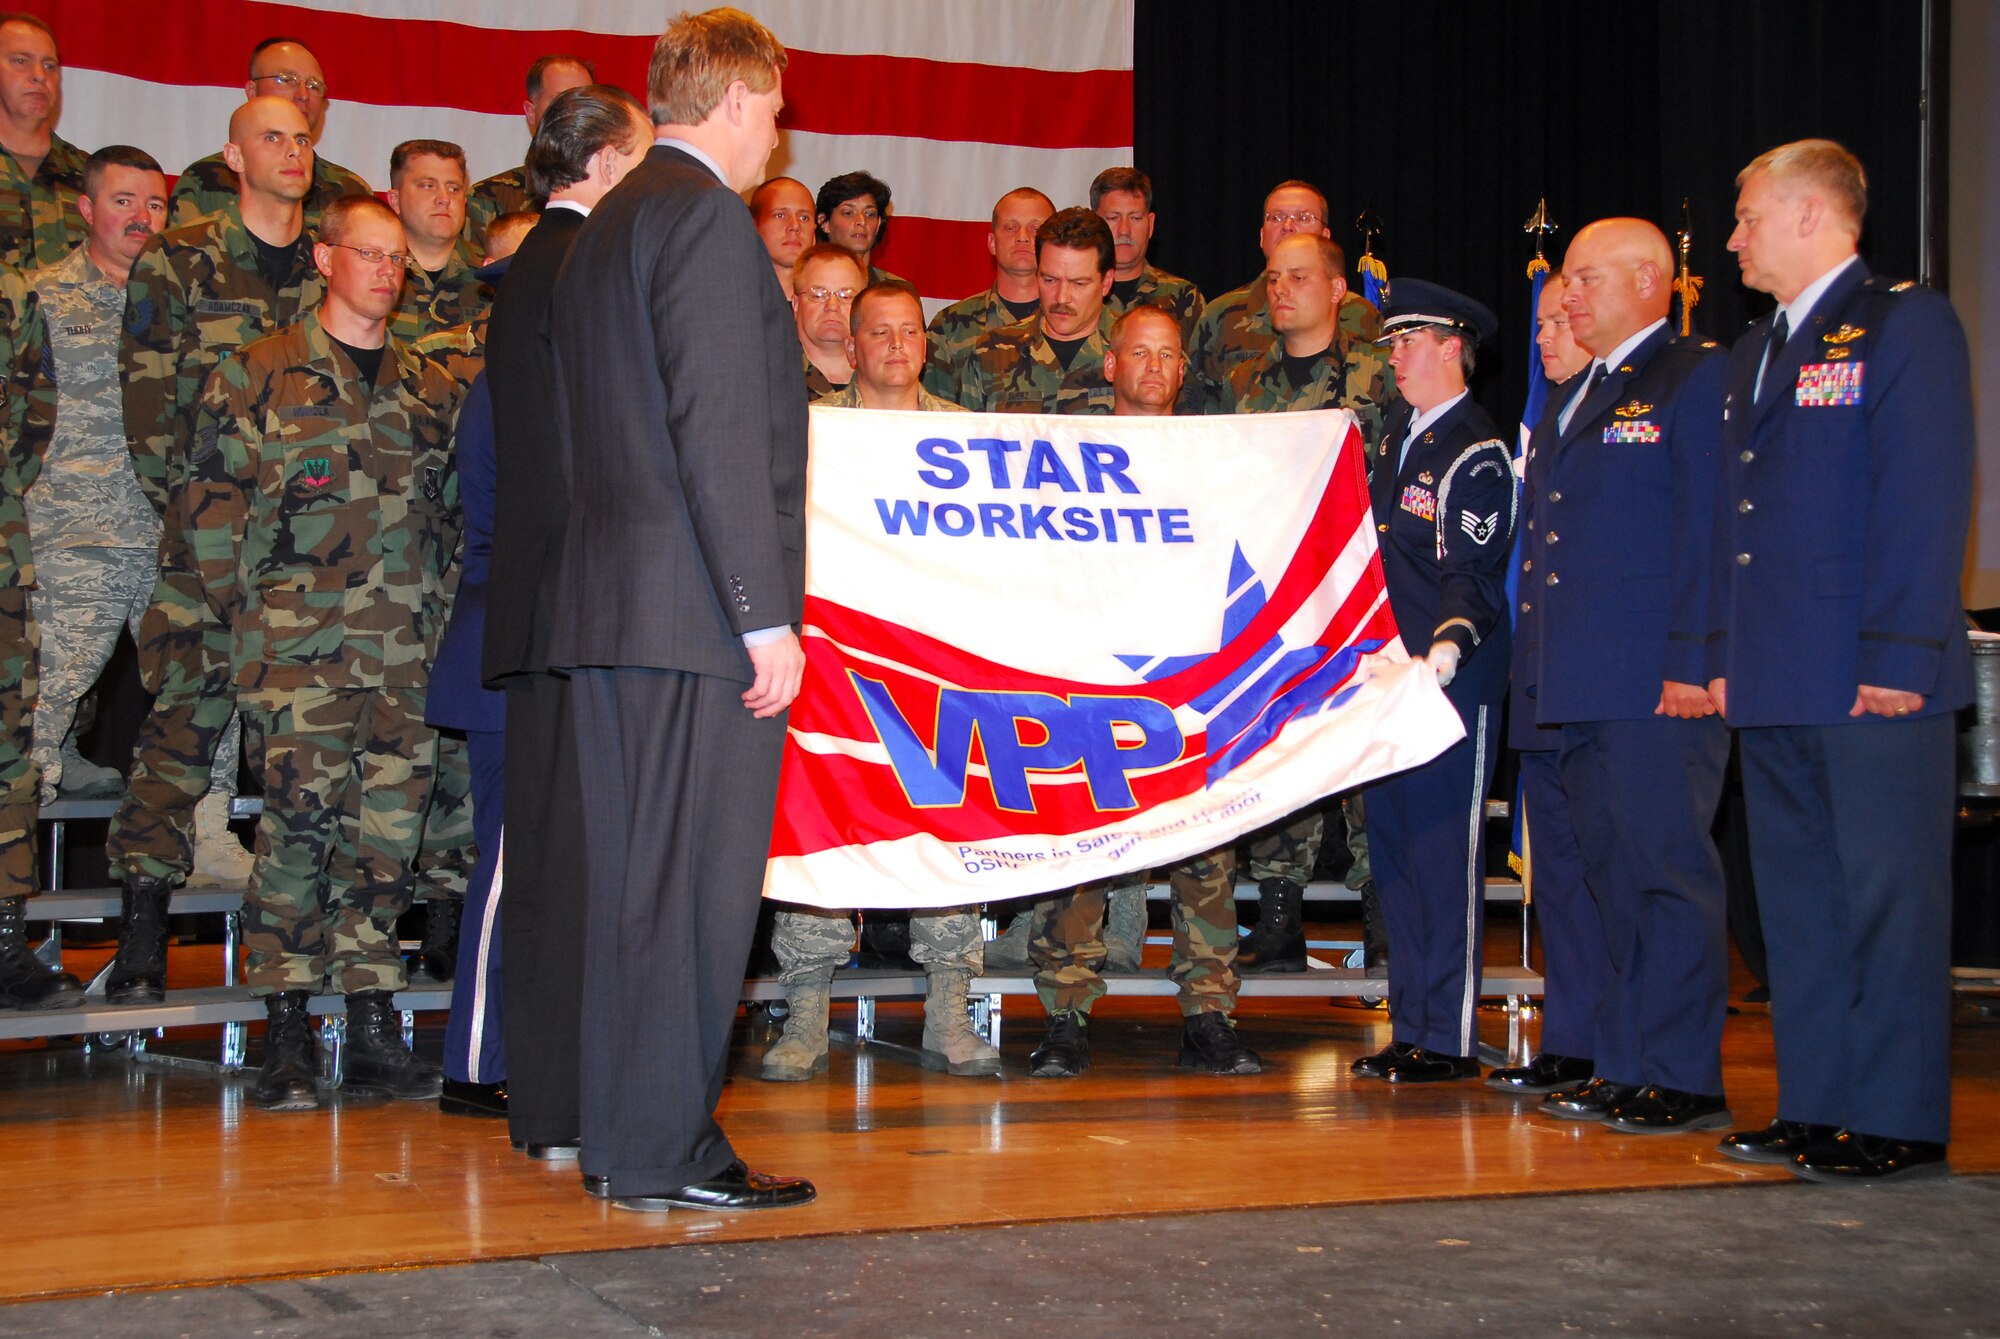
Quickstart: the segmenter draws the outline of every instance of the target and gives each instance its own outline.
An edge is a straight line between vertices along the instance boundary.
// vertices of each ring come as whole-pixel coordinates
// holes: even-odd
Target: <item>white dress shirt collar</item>
[[[661,134],[656,136],[655,144],[673,148],[685,153],[694,158],[704,166],[725,186],[729,185],[728,178],[720,166],[708,153],[691,142],[673,135]]]
[[[1785,314],[1790,334],[1796,335],[1810,316],[1815,305],[1836,279],[1859,259],[1858,254],[1849,257],[1823,274],[1799,292],[1790,303],[1785,304],[1778,309]]]

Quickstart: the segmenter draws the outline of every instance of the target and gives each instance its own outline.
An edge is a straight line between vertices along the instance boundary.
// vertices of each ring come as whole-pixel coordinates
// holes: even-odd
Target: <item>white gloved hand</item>
[[[1441,640],[1434,643],[1427,653],[1426,660],[1436,673],[1440,687],[1448,686],[1453,680],[1462,654],[1456,643],[1448,640]]]

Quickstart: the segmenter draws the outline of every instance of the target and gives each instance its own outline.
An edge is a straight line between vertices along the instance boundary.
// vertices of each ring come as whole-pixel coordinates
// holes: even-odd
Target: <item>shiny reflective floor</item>
[[[1713,1152],[1713,1136],[1635,1137],[1549,1119],[1471,1082],[1399,1090],[1349,1078],[1347,1063],[1387,1041],[1386,1014],[1310,1001],[1250,1000],[1238,1016],[1244,1037],[1267,1058],[1267,1073],[1243,1080],[1197,1076],[1174,1068],[1180,1021],[1170,1000],[1112,999],[1098,1006],[1091,1073],[1077,1081],[1028,1080],[1025,1059],[1042,1031],[1033,1001],[1009,999],[1002,1078],[955,1079],[873,1052],[836,1048],[830,1074],[807,1084],[774,1085],[754,1077],[765,1035],[747,1019],[721,1117],[751,1166],[813,1177],[821,1198],[805,1209],[769,1214],[639,1216],[583,1196],[573,1165],[532,1164],[510,1150],[504,1122],[445,1117],[429,1105],[337,1100],[321,1113],[265,1114],[247,1106],[243,1078],[226,1079],[66,1043],[11,1046],[0,1054],[0,1155],[16,1186],[10,1250],[0,1254],[0,1298],[680,1243],[1196,1211],[1661,1187],[1791,1183],[1788,1173],[1734,1163]],[[1962,1174],[2000,1172],[2000,1022],[1969,1002],[1957,1010],[1953,1163]],[[1746,1005],[1725,1033],[1727,1081],[1738,1124],[1759,1126],[1773,1114],[1770,1031],[1763,1009]],[[917,1004],[882,1006],[877,1029],[883,1040],[915,1044],[922,1025]],[[213,1056],[214,1040],[193,1034],[159,1049]],[[1482,1016],[1486,1041],[1504,1046],[1507,1018],[1495,1009]],[[1496,926],[1490,960],[1506,961],[1505,929]],[[419,1049],[437,1054],[439,1031],[420,1033]],[[835,1007],[835,1027],[852,1027],[852,1005]]]

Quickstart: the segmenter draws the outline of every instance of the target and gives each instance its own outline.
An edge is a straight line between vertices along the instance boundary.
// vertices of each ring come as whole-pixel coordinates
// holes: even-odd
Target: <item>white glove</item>
[[[1434,643],[1427,653],[1426,660],[1436,673],[1440,687],[1448,686],[1453,680],[1462,654],[1456,643],[1449,640],[1441,640]]]

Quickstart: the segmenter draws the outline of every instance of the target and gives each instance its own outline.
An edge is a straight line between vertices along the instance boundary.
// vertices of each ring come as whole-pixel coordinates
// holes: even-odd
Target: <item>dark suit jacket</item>
[[[1765,373],[1765,396],[1753,400],[1756,375],[1773,317],[1754,323],[1736,343],[1728,370],[1715,544],[1715,612],[1707,662],[1711,676],[1727,677],[1728,720],[1732,727],[1845,723],[1861,683],[1923,694],[1925,715],[1956,710],[1972,700],[1972,669],[1958,582],[1970,525],[1975,450],[1967,343],[1949,301],[1926,287],[1876,278],[1857,260],[1830,285]]]
[[[487,333],[486,365],[495,421],[495,484],[492,563],[487,586],[488,607],[480,669],[487,682],[515,673],[547,670],[548,630],[556,599],[556,567],[570,512],[569,466],[555,423],[555,362],[549,343],[548,324],[558,273],[585,218],[569,208],[547,209],[514,256],[498,290]]]
[[[657,145],[598,205],[572,247],[557,287],[551,328],[559,372],[558,424],[570,446],[573,492],[549,647],[551,665],[668,668],[748,683],[754,678],[741,634],[800,620],[803,588],[806,401],[800,391],[796,326],[743,201],[699,162],[679,150]]]

